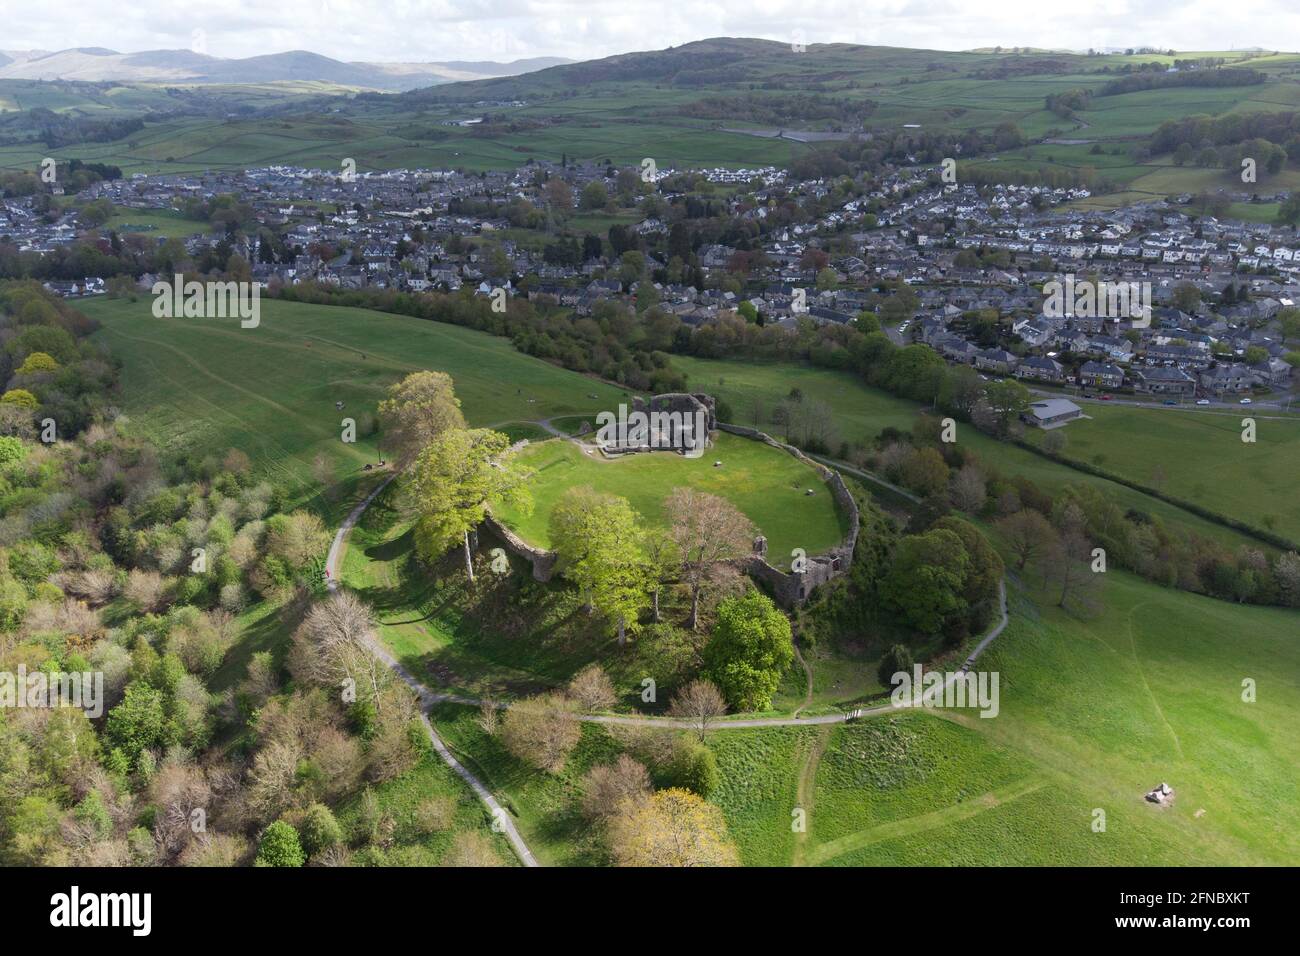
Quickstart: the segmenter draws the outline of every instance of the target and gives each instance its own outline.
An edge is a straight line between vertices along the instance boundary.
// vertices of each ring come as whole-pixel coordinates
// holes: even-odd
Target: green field
[[[838,133],[917,126],[928,131],[988,130],[1005,121],[1015,122],[1028,137],[1095,140],[1122,147],[1122,159],[1071,156],[1074,147],[1046,147],[1060,156],[1000,156],[1008,165],[1095,165],[1125,183],[1149,170],[1132,159],[1132,148],[1166,119],[1190,115],[1295,109],[1300,102],[1296,54],[1217,54],[1266,74],[1269,82],[1245,87],[1160,89],[1096,98],[1075,118],[1063,118],[1045,109],[1045,96],[1076,88],[1099,90],[1124,65],[1169,60],[1157,54],[1090,56],[1002,51],[951,52],[842,44],[812,44],[802,53],[772,41],[719,39],[633,55],[629,70],[606,60],[389,96],[344,97],[348,90],[310,82],[201,87],[207,101],[276,109],[265,116],[231,117],[229,109],[198,102],[210,115],[167,116],[119,142],[82,144],[51,151],[37,144],[0,147],[0,167],[33,169],[44,154],[117,164],[128,173],[184,172],[280,163],[332,169],[352,157],[360,170],[421,166],[478,170],[516,168],[531,158],[638,164],[647,155],[664,168],[783,164],[817,147],[789,139],[744,134],[773,126],[722,101],[699,106],[707,98],[813,96],[835,99],[837,111],[775,126]],[[197,91],[140,84],[101,90],[94,84],[38,84],[14,81],[0,85],[0,109],[48,108],[94,115],[147,115],[187,106]],[[482,115],[482,101],[518,102],[492,110],[503,122],[475,128],[443,125]],[[1156,192],[1155,181],[1133,186],[1132,200]],[[1051,60],[1051,66],[1026,66],[1026,61]]]
[[[371,311],[263,300],[260,326],[243,330],[236,320],[156,319],[151,312],[151,297],[136,300],[84,299],[77,306],[104,325],[94,338],[123,361],[123,409],[132,426],[169,454],[223,455],[231,447],[243,449],[264,472],[299,487],[310,480],[312,458],[323,452],[335,465],[338,478],[356,474],[365,463],[378,460],[373,441],[360,427],[355,445],[341,442],[342,418],[371,415],[387,387],[409,372],[432,368],[451,374],[471,425],[502,425],[615,405],[628,398],[619,390],[516,352],[508,340],[454,326]]]
[[[1149,417],[1166,412],[1118,406],[1100,410],[1097,422],[1075,422],[1065,428],[1069,453],[1092,465],[1095,454],[1105,455],[1100,467],[1147,485],[1156,457],[1144,458],[1149,438],[1174,457],[1163,464],[1168,476],[1180,475],[1178,487],[1195,493],[1185,496],[1211,508],[1216,501],[1229,513],[1245,519],[1268,512],[1278,516],[1278,529],[1299,512],[1294,497],[1284,493],[1260,500],[1260,488],[1285,488],[1300,449],[1300,426],[1292,420],[1260,423],[1268,437],[1247,452],[1226,442],[1224,428],[1239,423],[1239,418],[1213,418],[1214,424],[1202,424],[1198,413],[1174,413],[1192,423],[1179,431],[1188,441],[1157,438],[1164,420]],[[908,430],[923,406],[870,387],[849,373],[778,363],[748,363],[674,356],[674,365],[688,374],[690,388],[708,391],[727,401],[738,424],[753,426],[756,417],[765,422],[779,401],[797,386],[806,398],[823,400],[832,407],[838,442],[869,442],[886,426]],[[984,434],[971,425],[959,425],[956,440],[1007,475],[1023,475],[1054,495],[1069,483],[1099,486],[1117,504],[1142,511],[1234,547],[1246,543],[1258,548],[1260,542],[1123,484],[1085,473]],[[1076,428],[1097,444],[1097,450],[1082,455],[1073,440]],[[1118,423],[1114,441],[1098,427],[1102,421]],[[1206,474],[1222,478],[1216,488]],[[1172,482],[1165,491],[1176,493]]]
[[[812,467],[785,452],[758,441],[722,433],[702,457],[693,459],[666,452],[631,455],[610,461],[569,441],[557,439],[528,447],[519,455],[518,462],[537,471],[529,485],[536,506],[527,517],[513,507],[497,507],[496,514],[506,525],[529,541],[543,547],[550,547],[548,521],[556,502],[570,488],[590,485],[596,490],[625,497],[650,527],[665,527],[664,501],[676,487],[687,487],[724,497],[745,513],[768,539],[771,560],[782,568],[789,565],[792,549],[801,548],[809,555],[819,554],[841,542],[847,530],[847,518],[839,514],[828,486]]]
[[[1300,470],[1300,419],[1242,410],[1179,411],[1174,409],[1088,404],[1087,419],[1071,423],[1064,431],[1067,441],[1065,457],[1096,466],[1162,492],[1263,529],[1274,531],[1293,541],[1300,541],[1300,496],[1295,493],[1295,476]],[[1241,420],[1250,416],[1256,421],[1256,442],[1243,443]],[[1031,430],[1028,439],[1040,443],[1044,433]]]
[[[1000,674],[1000,714],[989,720],[967,711],[910,712],[821,727],[714,731],[708,743],[718,756],[722,782],[711,799],[722,808],[746,865],[1286,865],[1300,850],[1291,822],[1300,805],[1294,769],[1300,753],[1291,717],[1300,705],[1300,651],[1297,612],[1237,606],[1171,591],[1113,572],[1108,576],[1105,613],[1087,623],[1041,607],[1041,596],[1014,590],[1011,625],[978,666]],[[528,770],[478,729],[473,708],[446,704],[434,712],[437,723],[462,756],[508,802],[533,850],[550,864],[588,864],[602,860],[598,843],[577,812],[578,780],[589,766],[611,760],[624,746],[604,728],[585,727],[583,742],[559,777]],[[1168,808],[1147,804],[1142,794],[1164,780],[1177,794]],[[1242,701],[1242,681],[1249,676],[1258,682],[1258,701]],[[806,833],[791,830],[794,809],[806,811]],[[1105,832],[1092,830],[1098,809],[1105,811]]]

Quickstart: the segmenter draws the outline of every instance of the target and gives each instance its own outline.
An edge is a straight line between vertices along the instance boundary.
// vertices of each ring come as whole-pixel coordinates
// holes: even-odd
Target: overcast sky
[[[1287,43],[1300,48],[1300,5],[1291,0],[1083,0],[1068,3],[1027,0],[730,0],[712,3],[651,0],[205,0],[0,0],[0,49],[55,49],[95,46],[126,52],[165,48],[200,48],[213,55],[233,58],[302,48],[340,59],[377,61],[504,60],[545,55],[587,59],[623,52],[661,48],[712,36],[763,37],[787,42],[800,33],[808,43],[844,42],[952,50],[999,45],[1077,49],[1150,45],[1186,50],[1219,50]]]

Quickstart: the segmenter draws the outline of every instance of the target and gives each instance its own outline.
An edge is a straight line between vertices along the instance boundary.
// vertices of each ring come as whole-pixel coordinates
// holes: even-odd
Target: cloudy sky
[[[213,55],[233,58],[302,48],[344,60],[426,61],[557,56],[586,59],[635,50],[656,49],[713,36],[762,37],[784,41],[801,34],[808,42],[845,42],[955,50],[998,45],[1076,49],[1149,45],[1186,50],[1219,50],[1277,44],[1291,37],[1291,48],[1300,47],[1300,6],[1293,0],[1087,0],[1051,3],[1034,0],[727,0],[720,2],[665,2],[661,0],[311,0],[35,0],[0,0],[0,49],[55,49],[95,46],[126,52],[165,48],[200,48]]]

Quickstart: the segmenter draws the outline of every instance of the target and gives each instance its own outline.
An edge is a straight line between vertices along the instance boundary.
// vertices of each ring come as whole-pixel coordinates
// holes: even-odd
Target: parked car
[[[1108,401],[1112,400],[1113,396],[1109,393],[1105,393],[1100,396],[1101,401]]]
[[[1170,399],[1165,399],[1162,404],[1166,406],[1176,406],[1179,404],[1176,400]]]
[[[1201,398],[1196,401],[1197,406],[1207,406],[1211,404],[1211,401],[1207,398]]]
[[[1253,404],[1253,400],[1248,397],[1241,399],[1239,403],[1243,405],[1248,405]]]

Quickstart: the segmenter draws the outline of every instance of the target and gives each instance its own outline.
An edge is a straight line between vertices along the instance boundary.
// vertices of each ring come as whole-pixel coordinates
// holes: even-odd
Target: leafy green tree
[[[400,467],[406,467],[438,435],[451,428],[466,428],[460,403],[455,395],[451,377],[443,372],[421,371],[410,374],[388,389],[387,397],[377,406],[385,443]]]
[[[1011,425],[1028,406],[1030,401],[1030,393],[1024,385],[1012,379],[988,383],[985,389],[985,398],[991,410],[999,435],[1004,437],[1009,433]]]
[[[708,798],[718,786],[720,779],[716,755],[708,746],[692,736],[682,736],[677,739],[664,769],[665,785],[688,790],[704,798]]]
[[[469,535],[485,519],[490,503],[495,501],[511,503],[525,513],[531,513],[532,497],[525,484],[532,472],[514,464],[509,436],[492,430],[451,428],[436,436],[419,455],[410,470],[409,489],[418,516],[415,526],[415,544],[420,557],[427,562],[432,562],[457,544],[463,544],[468,580],[475,581]]]
[[[880,683],[883,687],[888,688],[892,686],[892,678],[894,674],[902,672],[910,673],[915,662],[912,653],[904,644],[894,644],[883,655],[878,665],[877,675]]]
[[[305,812],[299,828],[302,847],[306,854],[312,855],[341,843],[343,839],[342,829],[332,811],[322,803],[311,804]]]
[[[760,710],[768,708],[782,676],[793,660],[794,653],[790,622],[768,597],[755,590],[742,596],[726,599],[718,607],[717,622],[703,655],[706,670],[733,708],[739,710]]]
[[[275,821],[268,826],[262,835],[254,865],[269,867],[302,867],[306,859],[298,833],[291,825],[284,821]]]
[[[960,537],[950,530],[941,528],[903,538],[895,551],[892,563],[880,586],[881,599],[909,625],[927,635],[938,634],[951,618],[964,612],[967,606],[964,596],[965,579],[970,562]]]
[[[109,744],[121,750],[133,767],[137,767],[142,751],[164,744],[166,721],[163,693],[143,681],[135,680],[127,686],[124,698],[108,714],[105,731]]]
[[[952,531],[961,539],[969,560],[969,566],[964,579],[963,596],[972,612],[972,629],[980,629],[988,622],[997,603],[1001,580],[1005,570],[1004,564],[999,554],[979,528],[971,522],[949,514],[939,520],[932,527]]]
[[[550,517],[550,537],[557,555],[559,572],[577,585],[594,611],[616,624],[620,644],[625,643],[627,630],[638,630],[637,615],[646,605],[653,585],[643,547],[644,535],[639,525],[639,517],[625,498],[597,493],[591,487],[571,488],[558,502]]]
[[[609,201],[609,195],[604,183],[599,180],[592,180],[582,191],[579,203],[581,209],[587,211],[604,209]]]
[[[37,409],[40,403],[36,396],[26,389],[19,388],[6,391],[0,399],[1,403],[31,410]]]

